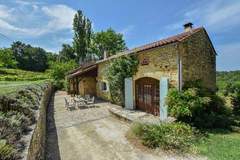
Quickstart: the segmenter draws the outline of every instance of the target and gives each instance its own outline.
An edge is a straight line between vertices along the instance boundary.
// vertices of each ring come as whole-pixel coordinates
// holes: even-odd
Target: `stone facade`
[[[139,61],[138,71],[136,73],[133,77],[133,86],[135,86],[135,82],[137,79],[145,77],[150,77],[155,79],[160,80],[161,77],[168,77],[169,79],[170,86],[175,87],[179,86],[178,85],[178,76],[177,53],[178,53],[176,44],[170,44],[165,46],[156,48],[142,52],[137,53],[137,57]],[[106,70],[109,65],[110,61],[106,61],[108,62],[103,62],[98,65],[98,75],[97,79],[98,83],[96,90],[97,90],[97,96],[101,98],[106,100],[110,100],[110,92],[109,90],[105,91],[101,91],[100,87],[99,86],[101,81],[103,81],[107,83],[108,84],[106,76]],[[142,64],[140,63],[147,59],[148,63],[149,64]],[[135,87],[134,87],[133,91],[135,91]],[[135,92],[132,93],[134,93],[135,96]]]
[[[84,77],[80,80],[79,85],[79,94],[83,96],[89,94],[87,95],[96,96],[96,81],[95,77]]]
[[[215,52],[212,46],[208,36],[204,29],[194,34],[182,42],[178,43],[173,43],[159,47],[137,53],[137,57],[139,61],[138,71],[136,73],[133,77],[134,97],[135,95],[135,81],[140,78],[146,77],[150,77],[155,79],[160,80],[161,77],[165,77],[169,78],[169,86],[172,87],[181,88],[186,81],[202,80],[204,86],[214,91],[216,87],[216,57]],[[98,64],[98,73],[97,82],[103,81],[108,83],[105,75],[106,69],[111,61],[112,60],[105,61]],[[97,84],[96,88],[97,92],[97,96],[102,98],[106,100],[110,100],[110,91],[101,91],[98,82]],[[140,63],[147,59],[147,64],[142,64]]]
[[[170,44],[165,46],[153,49],[138,53],[137,57],[139,61],[138,71],[136,73],[133,77],[134,81],[140,78],[146,77],[150,77],[155,79],[160,80],[161,77],[168,77],[169,79],[170,84],[177,87],[178,76],[177,55],[177,48],[176,44]],[[147,59],[148,63],[149,64],[140,64]]]
[[[101,98],[105,100],[111,100],[111,97],[107,79],[106,74],[107,69],[112,61],[117,58],[121,56],[125,56],[131,54],[135,54],[139,60],[139,64],[137,72],[132,76],[133,82],[132,84],[133,88],[133,99],[135,104],[135,89],[136,81],[142,78],[148,77],[153,78],[159,81],[162,77],[168,78],[168,87],[174,87],[180,89],[183,87],[186,82],[190,81],[201,80],[203,83],[204,87],[214,91],[216,88],[216,54],[211,42],[205,29],[201,27],[196,29],[191,29],[186,32],[146,45],[121,53],[95,63],[97,66],[97,74],[96,76],[91,79],[86,79],[85,85],[80,82],[78,90],[79,90],[80,94],[87,94],[83,90],[87,87],[89,91],[92,90],[96,91],[96,96]],[[93,80],[94,78],[97,80],[94,84]],[[102,85],[104,82],[104,90]]]
[[[110,63],[109,61],[105,61],[107,62],[103,62],[99,64],[98,65],[98,75],[96,79],[97,79],[97,83],[96,88],[97,96],[105,100],[109,100],[110,102],[111,98],[109,89],[108,80],[107,82],[106,72],[108,67]],[[107,90],[103,91],[101,88],[101,83],[104,82],[105,82],[107,86]]]
[[[197,80],[201,80],[203,82],[203,86],[209,89],[214,91],[216,88],[216,55],[208,36],[205,30],[201,30],[190,37],[184,41],[179,45],[179,51],[181,56],[182,64],[182,78],[183,84],[184,86],[184,82]]]

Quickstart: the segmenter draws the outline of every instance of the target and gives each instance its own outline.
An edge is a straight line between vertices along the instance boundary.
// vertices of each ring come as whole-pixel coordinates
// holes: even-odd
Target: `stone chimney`
[[[193,26],[194,25],[190,22],[187,23],[182,26],[184,26],[184,30],[185,32],[189,32],[190,31],[191,33]]]

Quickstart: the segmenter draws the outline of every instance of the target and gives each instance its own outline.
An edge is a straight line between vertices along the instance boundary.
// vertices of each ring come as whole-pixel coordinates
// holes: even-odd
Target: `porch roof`
[[[97,76],[97,65],[95,64],[89,66],[88,67],[82,68],[81,68],[77,71],[73,73],[68,75],[67,78],[71,79],[72,78],[79,76]]]

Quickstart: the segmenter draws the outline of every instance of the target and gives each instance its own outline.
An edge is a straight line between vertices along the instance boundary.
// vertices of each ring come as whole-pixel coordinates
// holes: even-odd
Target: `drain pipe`
[[[179,46],[177,43],[177,58],[178,72],[178,90],[181,91],[182,89],[182,61],[179,50]]]

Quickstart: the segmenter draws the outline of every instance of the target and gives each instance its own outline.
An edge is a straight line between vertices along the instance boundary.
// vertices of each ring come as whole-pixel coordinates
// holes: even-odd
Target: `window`
[[[108,90],[107,85],[107,83],[105,82],[100,82],[100,87],[101,91],[107,91]]]

